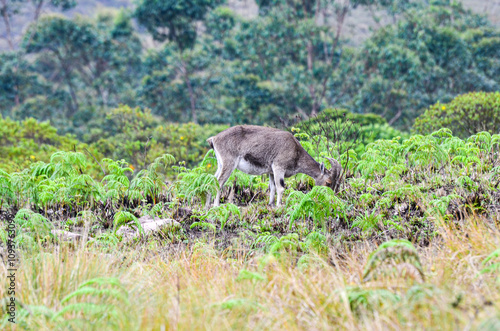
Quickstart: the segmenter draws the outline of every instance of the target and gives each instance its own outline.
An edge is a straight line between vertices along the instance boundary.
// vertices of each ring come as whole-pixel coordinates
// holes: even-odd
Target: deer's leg
[[[274,181],[277,193],[277,201],[276,205],[278,208],[281,204],[282,198],[283,193],[285,189],[284,185],[284,181],[285,171],[282,169],[273,166],[273,169]]]
[[[227,161],[222,164],[222,167],[219,167],[216,174],[216,177],[219,183],[219,186],[214,204],[214,206],[219,206],[220,202],[220,198],[223,187],[236,167],[237,163],[238,162],[236,162],[231,163]]]
[[[217,161],[218,167],[216,172],[214,175],[219,182],[219,177],[222,170],[222,163],[217,157]],[[207,193],[205,208],[208,209],[209,209],[211,205],[211,201],[212,197],[211,193]],[[218,205],[218,203],[214,205]],[[217,199],[216,201],[218,201]]]
[[[269,205],[273,205],[274,201],[275,194],[276,192],[276,188],[274,180],[274,176],[273,174],[269,174],[269,186],[270,192],[269,201]]]
[[[209,209],[211,205],[212,196],[210,192],[208,192],[206,196],[205,209]],[[221,167],[219,165],[219,160],[218,162],[218,168],[215,174],[213,175],[217,178],[218,178],[221,170]]]

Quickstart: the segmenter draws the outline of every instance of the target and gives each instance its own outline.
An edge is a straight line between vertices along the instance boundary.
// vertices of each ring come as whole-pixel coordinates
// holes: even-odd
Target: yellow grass
[[[490,324],[500,317],[500,300],[498,274],[480,274],[483,259],[500,245],[498,224],[486,224],[482,219],[472,219],[462,226],[440,227],[441,235],[428,247],[418,249],[426,278],[424,284],[404,279],[382,279],[364,284],[361,278],[366,260],[376,246],[368,241],[349,247],[329,247],[329,256],[313,258],[308,268],[297,267],[296,257],[284,255],[277,257],[266,255],[253,256],[245,261],[237,249],[218,252],[209,245],[198,245],[178,250],[166,246],[147,244],[137,248],[123,247],[105,252],[83,246],[57,245],[42,248],[31,256],[26,251],[22,255],[22,262],[16,276],[16,298],[20,304],[17,309],[16,325],[7,322],[1,327],[8,329],[51,330],[222,330],[328,330],[333,329],[366,330],[473,330],[484,326],[488,319]],[[88,286],[104,291],[76,296],[63,302],[64,298],[86,281],[103,278],[103,282]],[[66,307],[76,303],[88,303],[88,310],[71,310],[54,317]],[[123,286],[122,290],[108,282],[115,278]],[[7,298],[6,287],[0,287],[0,298]],[[94,308],[104,305],[110,306],[100,311]],[[3,269],[0,276],[5,279],[7,271]]]

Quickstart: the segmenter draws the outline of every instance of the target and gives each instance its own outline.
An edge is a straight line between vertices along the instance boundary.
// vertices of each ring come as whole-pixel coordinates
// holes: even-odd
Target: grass
[[[499,322],[500,298],[498,273],[481,273],[483,260],[500,245],[498,224],[492,224],[472,216],[458,226],[444,226],[440,228],[441,236],[435,238],[429,246],[417,249],[425,276],[425,282],[402,276],[380,277],[373,281],[363,282],[364,269],[370,254],[378,247],[369,241],[348,245],[340,244],[328,246],[328,254],[315,256],[308,265],[299,264],[295,255],[287,253],[276,255],[261,253],[248,257],[246,249],[236,246],[219,252],[212,243],[173,247],[151,238],[134,246],[121,244],[110,253],[94,247],[65,244],[40,246],[37,254],[23,253],[16,280],[18,307],[17,326],[21,329],[46,330],[70,329],[89,330],[236,329],[347,329],[352,330],[409,329],[479,329],[485,323]],[[0,297],[7,297],[6,288],[0,286]],[[2,329],[8,329],[13,326],[4,319]],[[1,277],[5,280],[6,270],[2,268]]]
[[[267,180],[235,172],[224,189],[222,206],[208,209],[205,202],[215,189],[213,158],[209,152],[198,167],[171,166],[179,174],[174,182],[168,182],[166,165],[175,163],[171,157],[158,158],[147,170],[134,175],[125,161],[104,160],[109,175],[100,180],[85,173],[89,163],[79,153],[59,152],[48,163],[39,162],[18,173],[0,172],[0,240],[5,247],[7,221],[13,221],[16,226],[16,241],[20,262],[16,275],[17,325],[9,324],[4,306],[10,297],[7,286],[0,286],[0,298],[3,302],[0,329],[53,330],[75,330],[308,329],[380,330],[385,329],[467,329],[496,330],[500,323],[500,273],[499,162],[500,136],[482,133],[463,140],[453,137],[447,129],[427,136],[415,135],[404,141],[397,139],[374,141],[349,167],[350,176],[336,193],[327,188],[312,188],[310,178],[298,175],[286,181],[286,205],[279,208],[267,207]],[[178,226],[153,233],[139,232],[138,237],[130,239],[119,234],[118,227],[139,227],[139,218],[145,215],[176,219]],[[54,228],[82,233],[82,241],[65,242],[51,233]],[[7,269],[0,263],[0,277],[6,279]]]

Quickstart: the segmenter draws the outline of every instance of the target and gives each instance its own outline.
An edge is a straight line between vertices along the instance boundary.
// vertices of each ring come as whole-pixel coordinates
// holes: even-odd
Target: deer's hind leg
[[[231,163],[227,162],[222,168],[220,172],[216,177],[219,183],[219,187],[217,193],[214,204],[214,206],[219,206],[221,193],[225,183],[226,183],[234,169],[236,168],[237,162]]]
[[[214,145],[214,150],[217,160],[218,167],[215,176],[219,184],[216,197],[214,202],[214,206],[219,206],[220,202],[220,199],[223,187],[229,178],[231,174],[237,166],[239,160],[228,156],[224,157],[224,156],[220,154],[216,147]]]

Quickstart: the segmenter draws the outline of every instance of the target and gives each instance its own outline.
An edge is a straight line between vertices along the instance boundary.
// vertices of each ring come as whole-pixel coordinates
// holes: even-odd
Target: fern
[[[421,263],[417,252],[414,246],[408,241],[395,239],[381,244],[369,257],[364,269],[363,276],[363,281],[375,280],[379,278],[388,277],[392,278],[397,277],[401,277],[410,278],[419,281],[423,281],[425,277]]]
[[[101,244],[105,247],[112,247],[117,245],[121,241],[120,240],[116,235],[114,232],[112,233],[103,233],[97,236],[93,239],[88,241],[87,245],[91,245],[95,243],[97,243]]]
[[[216,230],[216,226],[213,224],[209,222],[203,220],[199,220],[201,221],[194,222],[190,225],[190,229],[197,227],[202,228],[200,229],[204,230],[208,229],[215,232]]]
[[[10,175],[6,172],[4,170],[0,169],[0,209],[5,201],[9,204],[10,204],[15,202],[15,193],[14,188],[12,184],[12,180],[11,175]]]
[[[258,273],[249,271],[245,269],[240,270],[240,271],[236,280],[238,281],[245,280],[250,280],[254,282],[257,281],[264,281],[268,279],[264,276]]]
[[[375,228],[382,222],[384,215],[382,214],[377,214],[375,209],[370,214],[367,210],[363,216],[357,216],[351,227],[353,228],[355,227],[359,227],[364,231],[371,230]]]
[[[218,189],[218,182],[214,175],[206,173],[200,173],[198,168],[188,172],[184,172],[179,175],[179,179],[176,184],[179,193],[184,196],[189,200],[193,199],[195,197],[199,197],[204,205],[208,194],[215,195]]]
[[[235,205],[231,203],[226,203],[226,204],[214,207],[210,209],[205,217],[208,218],[217,219],[220,221],[221,225],[221,230],[224,228],[228,220],[231,215],[236,216],[237,216],[240,221],[242,216],[238,207]]]
[[[438,215],[442,217],[445,216],[447,210],[452,200],[464,200],[464,198],[456,194],[450,194],[450,195],[431,200],[429,204],[433,207],[428,210],[428,214],[431,216]]]
[[[24,325],[23,328],[29,328],[24,322],[26,319],[41,316],[54,323],[60,328],[67,329],[116,329],[125,322],[124,320],[130,318],[130,311],[131,305],[128,293],[125,288],[117,278],[110,278],[100,277],[86,281],[79,285],[77,289],[67,295],[60,301],[59,310],[55,311],[45,306],[40,306],[20,304],[17,319],[19,325]]]
[[[136,226],[142,236],[143,232],[144,233],[142,226],[138,220],[134,215],[129,212],[125,211],[118,211],[114,216],[114,222],[113,220],[114,227],[114,231],[113,231],[115,235],[119,228],[124,225],[130,225],[132,224]]]
[[[500,248],[498,248],[490,254],[484,259],[482,263],[483,267],[480,272],[480,274],[491,273],[496,272],[500,270]]]
[[[281,237],[276,241],[270,245],[269,244],[268,251],[269,253],[277,257],[281,256],[283,252],[287,252],[289,254],[296,253],[299,247],[298,233],[291,233]]]
[[[76,318],[71,321],[80,321],[93,320],[98,321],[104,319],[108,319],[110,323],[114,323],[128,308],[130,304],[127,291],[117,278],[108,278],[100,277],[86,281],[79,285],[78,289],[67,295],[61,300],[61,304],[65,304],[58,312],[53,315],[52,320],[57,321],[68,314],[83,314],[83,319]],[[122,309],[121,313],[117,310]]]
[[[401,301],[401,297],[386,289],[366,289],[358,287],[347,287],[345,290],[346,295],[351,311],[359,316],[365,312],[381,311],[385,308],[393,307],[396,304]],[[338,294],[342,293],[341,289],[334,292]]]
[[[289,228],[291,228],[295,220],[300,218],[305,219],[310,216],[317,225],[320,223],[324,226],[325,220],[334,215],[344,214],[345,205],[335,194],[329,187],[321,186],[315,186],[311,191],[305,194],[299,191],[292,192],[287,199],[286,205],[288,209],[292,204],[294,206],[289,213]]]
[[[153,161],[147,168],[140,171],[132,181],[130,185],[129,198],[133,199],[137,199],[149,197],[153,200],[153,204],[156,204],[159,195],[162,190],[166,188],[165,181],[165,175],[160,172],[165,171],[167,167],[175,162],[175,158],[169,154],[164,154]]]
[[[53,238],[53,234],[49,231],[52,229],[52,224],[43,216],[28,209],[20,209],[16,214],[14,220],[16,224],[16,237],[15,239],[16,243],[29,247],[36,243],[49,238]]]
[[[314,253],[322,255],[326,255],[328,251],[327,241],[326,236],[318,232],[314,231],[307,235],[304,242],[300,243],[301,250],[308,253],[314,252]]]

